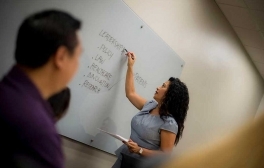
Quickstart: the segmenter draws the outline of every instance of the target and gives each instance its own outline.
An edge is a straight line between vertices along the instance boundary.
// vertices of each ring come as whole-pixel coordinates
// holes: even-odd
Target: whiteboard
[[[43,9],[61,9],[69,12],[82,21],[81,37],[83,42],[84,52],[81,57],[79,70],[69,85],[72,94],[70,106],[65,117],[57,123],[57,127],[60,134],[75,140],[99,149],[112,154],[123,143],[108,135],[100,132],[97,127],[120,135],[128,139],[130,135],[130,123],[132,118],[138,111],[128,100],[125,95],[125,77],[127,65],[127,61],[126,56],[121,52],[124,48],[135,53],[137,58],[134,68],[135,89],[143,97],[149,100],[153,98],[156,88],[171,77],[179,77],[185,62],[145,23],[121,0],[75,0],[61,1],[57,0],[49,1],[38,1],[34,0],[20,1],[11,0],[6,2],[0,2],[1,15],[0,20],[1,25],[0,29],[2,33],[0,34],[1,40],[10,40],[8,44],[1,42],[1,50],[4,54],[4,64],[1,69],[1,76],[9,69],[13,62],[14,44],[18,27],[21,22],[27,15]]]

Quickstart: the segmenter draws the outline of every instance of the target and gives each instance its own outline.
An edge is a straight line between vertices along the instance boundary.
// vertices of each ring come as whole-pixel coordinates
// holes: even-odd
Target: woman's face
[[[166,82],[162,84],[163,85],[157,88],[153,98],[159,103],[161,102],[169,87],[170,83],[170,81],[166,81]]]

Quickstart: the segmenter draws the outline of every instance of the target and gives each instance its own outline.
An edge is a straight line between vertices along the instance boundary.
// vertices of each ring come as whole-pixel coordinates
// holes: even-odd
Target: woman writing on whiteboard
[[[134,87],[133,66],[135,62],[136,58],[133,52],[127,52],[128,61],[127,66],[126,82],[125,86],[126,96],[133,105],[140,111],[132,118],[131,125],[131,133],[130,140],[120,147],[116,152],[118,158],[112,168],[117,168],[121,167],[122,157],[121,153],[128,155],[134,158],[142,158],[158,154],[171,153],[174,146],[178,143],[183,131],[184,127],[184,123],[187,113],[189,101],[189,97],[188,90],[185,84],[178,79],[172,77],[167,81],[157,88],[154,95],[154,100],[147,101],[146,99],[137,94]],[[122,165],[123,168],[127,166]]]

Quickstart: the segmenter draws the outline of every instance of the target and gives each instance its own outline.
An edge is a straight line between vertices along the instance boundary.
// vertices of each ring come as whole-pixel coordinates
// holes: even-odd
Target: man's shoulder
[[[17,128],[22,130],[24,128],[26,129],[27,126],[36,126],[40,129],[41,127],[45,127],[50,126],[51,128],[54,124],[52,119],[49,115],[49,111],[47,110],[43,104],[42,100],[38,99],[36,99],[29,94],[31,93],[27,93],[20,90],[22,89],[16,89],[16,87],[14,87],[4,84],[0,81],[0,119],[8,125],[12,125],[13,128]]]
[[[30,93],[26,94],[28,93],[21,92],[21,89],[18,89],[0,82],[0,103],[1,113],[5,111],[12,112],[13,110],[18,111],[16,110],[21,110],[26,109],[32,111],[37,109],[35,109],[38,105],[38,100],[33,99],[30,95]],[[30,109],[29,107],[30,105]]]
[[[20,146],[17,148],[25,148],[32,151],[36,152],[36,155],[40,155],[45,154],[42,158],[50,157],[48,155],[53,155],[51,150],[55,150],[59,151],[53,156],[55,157],[62,158],[61,153],[60,141],[59,136],[55,127],[53,118],[49,114],[49,112],[45,105],[41,99],[37,99],[29,93],[22,91],[21,88],[18,89],[14,87],[0,83],[0,118],[1,126],[0,130],[2,130],[6,140],[18,141]]]

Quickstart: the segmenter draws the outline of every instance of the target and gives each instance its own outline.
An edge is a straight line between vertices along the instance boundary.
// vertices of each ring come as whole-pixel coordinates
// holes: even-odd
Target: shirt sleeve
[[[156,107],[157,106],[157,102],[153,100],[150,100],[146,102],[141,110],[141,112],[147,112],[152,109]]]
[[[166,119],[165,118],[165,123],[160,127],[160,131],[163,130],[165,130],[171,132],[175,134],[177,134],[178,130],[178,126],[176,120],[175,122],[174,118],[170,117]]]

